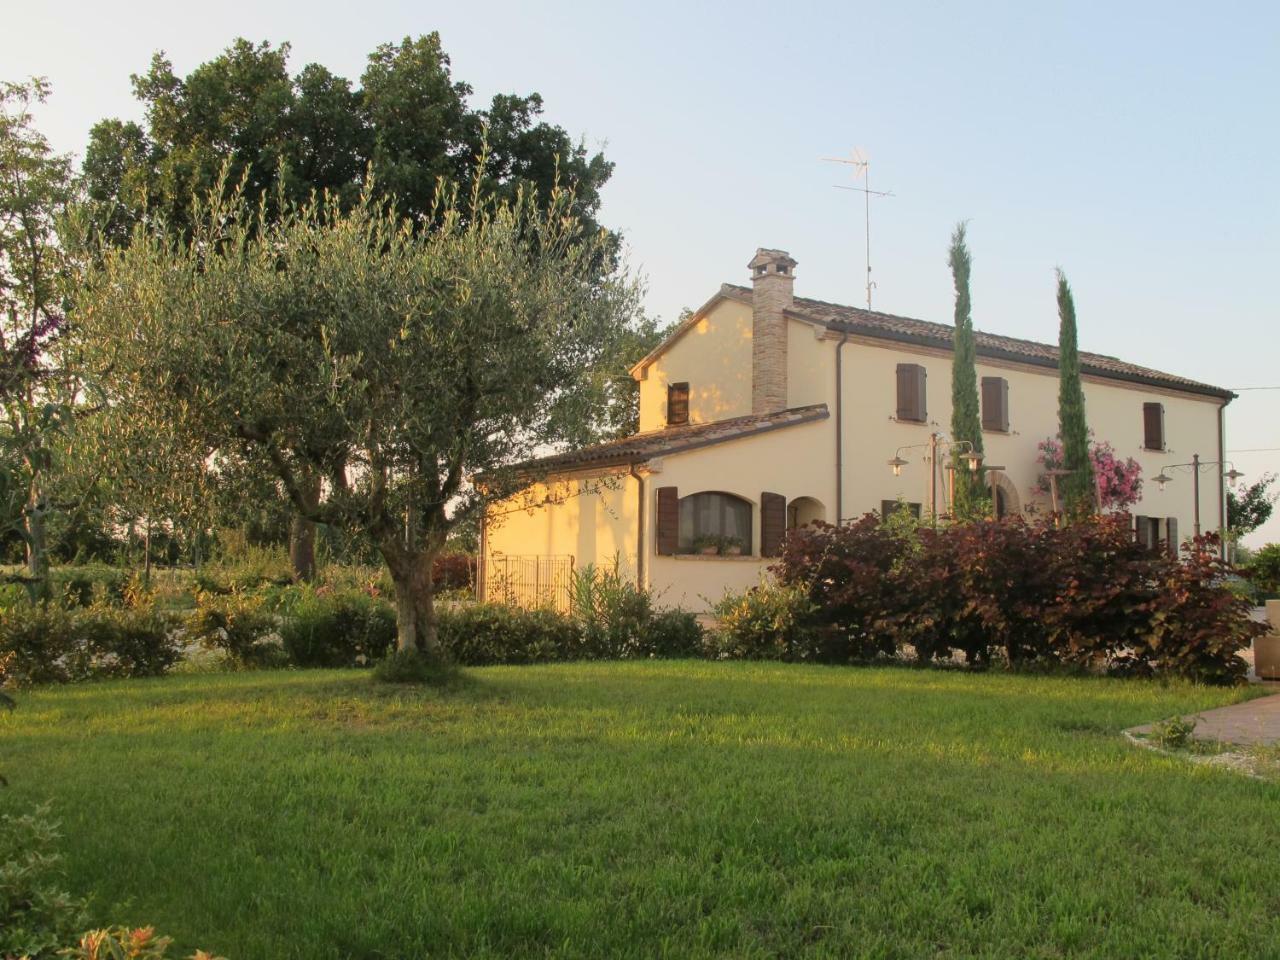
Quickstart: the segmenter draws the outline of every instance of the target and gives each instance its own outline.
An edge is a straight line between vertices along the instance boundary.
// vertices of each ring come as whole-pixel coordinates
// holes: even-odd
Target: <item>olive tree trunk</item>
[[[382,545],[381,552],[388,566],[394,586],[397,612],[397,648],[402,651],[418,650],[434,661],[441,662],[447,659],[447,654],[439,640],[437,622],[434,606],[434,590],[431,573],[434,559],[439,550],[408,550],[398,543]]]
[[[23,518],[28,576],[34,581],[35,595],[43,599],[49,595],[49,580],[50,576],[46,524],[46,510],[38,485],[33,483],[29,495]]]
[[[306,518],[295,509],[290,528],[289,551],[294,580],[298,582],[312,582],[316,575],[315,547],[317,531],[317,523]],[[321,484],[319,475],[304,477],[301,484],[308,507],[312,509],[318,506],[321,494]]]

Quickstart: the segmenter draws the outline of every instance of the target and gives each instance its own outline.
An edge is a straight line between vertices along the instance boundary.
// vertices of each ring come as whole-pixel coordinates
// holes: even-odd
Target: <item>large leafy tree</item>
[[[612,173],[612,164],[542,118],[543,102],[539,94],[499,94],[483,109],[471,105],[472,87],[452,77],[450,61],[436,33],[380,45],[370,56],[359,86],[317,64],[306,65],[295,77],[288,72],[289,45],[237,39],[226,51],[180,78],[165,55],[156,53],[147,72],[133,77],[135,94],[146,108],[145,125],[106,119],[93,128],[83,167],[86,186],[104,237],[116,246],[127,243],[134,225],[154,220],[190,235],[192,200],[222,183],[237,186],[251,202],[261,202],[267,220],[319,193],[345,210],[365,195],[393,199],[401,215],[422,229],[434,227],[437,180],[467,181],[482,150],[487,154],[482,192],[495,197],[538,196],[544,207],[558,183],[571,190],[572,211],[585,234],[595,234],[601,189]],[[291,525],[290,550],[298,577],[308,579],[314,572],[315,526],[300,515]],[[596,251],[605,267],[616,255],[615,237]],[[322,496],[321,478],[308,476],[303,483],[313,498]]]
[[[1276,474],[1266,473],[1252,484],[1242,489],[1239,494],[1229,488],[1227,496],[1228,528],[1232,535],[1238,537],[1246,535],[1261,527],[1271,517],[1276,501],[1280,495],[1269,491],[1276,480]]]
[[[1076,315],[1071,288],[1063,271],[1059,269],[1057,273],[1057,302],[1060,326],[1059,335],[1059,434],[1062,444],[1062,468],[1069,471],[1062,479],[1065,512],[1072,518],[1092,512],[1095,499],[1094,480],[1089,451],[1089,437],[1080,369]]]
[[[63,291],[67,259],[57,231],[74,191],[69,157],[56,154],[34,124],[32,107],[48,97],[48,85],[41,78],[27,82],[0,84],[0,527],[18,531],[26,546],[29,575],[45,588],[49,572],[48,520],[57,505],[54,493],[59,462],[65,459],[80,385],[66,360]]]
[[[602,234],[583,232],[569,193],[554,190],[543,209],[523,192],[510,201],[486,197],[478,183],[464,202],[447,190],[433,211],[434,230],[414,230],[395,212],[369,198],[346,210],[319,200],[299,207],[286,202],[276,216],[263,220],[245,195],[215,200],[183,230],[137,230],[126,247],[107,252],[87,280],[81,330],[97,355],[116,415],[136,424],[164,422],[197,451],[212,449],[267,461],[302,517],[357,532],[378,547],[396,587],[400,647],[439,655],[429,569],[451,530],[491,498],[509,495],[528,481],[513,465],[566,439],[564,428],[596,403],[590,372],[615,351],[614,340],[636,309],[637,289],[623,276],[601,273]],[[316,498],[305,482],[320,476],[326,496]]]
[[[206,196],[230,163],[229,184],[242,183],[249,198],[264,201],[271,216],[282,202],[302,203],[314,192],[327,192],[348,207],[366,192],[394,198],[402,215],[421,222],[432,218],[437,178],[467,181],[483,145],[488,157],[483,190],[509,199],[532,187],[545,202],[557,182],[573,190],[573,211],[587,231],[594,232],[601,189],[612,173],[613,165],[569,136],[563,128],[542,121],[543,101],[537,93],[496,95],[485,108],[471,105],[472,87],[452,77],[450,60],[437,33],[381,45],[371,53],[359,87],[318,64],[307,65],[294,77],[288,71],[289,46],[237,39],[226,51],[180,78],[162,52],[155,55],[147,72],[133,77],[135,95],[145,107],[145,125],[108,119],[93,127],[83,166],[88,191],[109,219],[108,236],[125,243],[131,225],[144,217],[162,215],[168,227],[188,226],[193,196]]]
[[[970,278],[972,260],[966,237],[966,225],[961,221],[954,230],[949,251],[949,264],[952,272],[955,295],[954,319],[955,327],[952,372],[952,407],[951,432],[953,440],[968,441],[979,456],[983,454],[983,445],[976,364],[976,349],[971,311]],[[954,457],[955,496],[954,511],[957,516],[971,516],[982,500],[982,482],[980,477],[965,467],[958,451]]]

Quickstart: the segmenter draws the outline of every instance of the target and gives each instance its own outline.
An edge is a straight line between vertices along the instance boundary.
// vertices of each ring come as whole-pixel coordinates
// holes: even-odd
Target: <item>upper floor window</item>
[[[687,424],[689,419],[689,385],[686,381],[678,383],[673,383],[668,386],[667,409],[667,422],[668,426]]]
[[[1144,449],[1162,451],[1166,449],[1165,434],[1164,409],[1162,403],[1148,402],[1143,404],[1144,426]]]
[[[752,503],[735,495],[719,492],[702,492],[679,498],[679,515],[678,553],[714,552],[750,554],[752,549]]]
[[[926,383],[926,371],[923,366],[916,364],[897,364],[897,394],[896,419],[903,421],[922,423],[927,422]]]
[[[983,377],[981,381],[981,411],[982,429],[1003,432],[1009,431],[1008,380],[1000,377]]]

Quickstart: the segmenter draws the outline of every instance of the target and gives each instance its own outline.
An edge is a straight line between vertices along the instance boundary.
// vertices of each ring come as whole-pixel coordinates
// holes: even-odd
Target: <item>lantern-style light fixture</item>
[[[902,468],[909,462],[899,456],[895,455],[895,457],[888,461],[888,465],[891,466],[894,477],[901,476]]]
[[[1173,478],[1165,474],[1163,470],[1152,479],[1157,483],[1160,490],[1163,491],[1167,483],[1172,481]]]
[[[975,452],[977,451],[970,450],[970,452],[965,456],[970,472],[976,473],[980,468],[982,458]]]
[[[1229,483],[1234,484],[1245,475],[1233,467],[1232,469],[1225,474],[1225,477]]]

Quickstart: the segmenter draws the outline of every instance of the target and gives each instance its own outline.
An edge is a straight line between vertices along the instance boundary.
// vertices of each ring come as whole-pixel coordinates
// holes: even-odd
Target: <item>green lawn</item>
[[[64,828],[71,888],[95,895],[94,913],[102,922],[153,923],[184,947],[205,946],[237,960],[467,956],[1206,957],[1280,957],[1280,787],[1130,747],[1119,734],[1129,725],[1239,700],[1245,693],[1152,683],[885,669],[661,662],[477,669],[453,692],[380,688],[353,671],[187,676],[42,690],[23,696],[18,711],[0,719],[0,766],[13,785],[0,793],[0,810],[21,810],[50,797]]]

